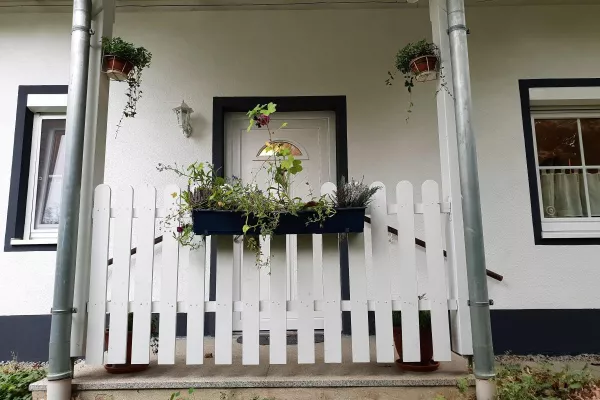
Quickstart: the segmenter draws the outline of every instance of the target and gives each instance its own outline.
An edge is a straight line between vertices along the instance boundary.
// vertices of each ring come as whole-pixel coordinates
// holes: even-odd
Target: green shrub
[[[29,390],[30,384],[42,379],[46,376],[46,370],[39,364],[28,365],[16,362],[16,360],[0,366],[0,399],[5,400],[29,400],[33,398]]]
[[[581,370],[573,370],[566,367],[560,370],[554,370],[548,363],[537,366],[504,365],[498,370],[496,379],[498,400],[522,400],[555,399],[567,400],[572,399],[594,399],[586,394],[590,392],[596,392],[598,382],[586,367]]]

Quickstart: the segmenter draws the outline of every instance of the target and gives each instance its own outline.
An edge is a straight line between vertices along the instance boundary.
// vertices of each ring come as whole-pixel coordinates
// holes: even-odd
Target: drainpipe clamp
[[[484,302],[473,302],[470,300],[467,301],[468,306],[474,306],[483,307],[487,306],[494,305],[494,303],[493,299],[491,299],[487,302],[483,301]]]
[[[462,24],[457,24],[450,27],[449,27],[447,31],[448,35],[452,32],[456,30],[462,30],[466,31],[467,34],[470,34],[470,29],[467,28],[466,25]]]
[[[59,309],[56,309],[52,308],[51,310],[51,314],[53,315],[66,314],[72,314],[77,313],[77,308],[72,308],[63,310]]]

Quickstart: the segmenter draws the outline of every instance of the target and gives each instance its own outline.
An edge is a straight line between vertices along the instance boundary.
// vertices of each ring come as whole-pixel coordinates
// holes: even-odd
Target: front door
[[[319,196],[321,185],[329,181],[334,182],[336,177],[335,164],[335,114],[331,112],[294,112],[292,113],[275,113],[271,120],[271,127],[279,127],[283,122],[287,122],[287,127],[275,133],[274,140],[289,146],[295,158],[302,160],[303,171],[294,176],[291,187],[292,195],[308,199],[312,196]],[[263,165],[268,155],[263,149],[268,138],[267,130],[254,128],[247,133],[248,120],[245,114],[237,113],[226,114],[226,129],[225,176],[239,176],[246,183],[256,183],[259,187],[267,185]],[[295,300],[297,296],[297,280],[296,235],[287,235],[287,292],[288,300]],[[234,301],[240,300],[243,277],[241,271],[242,247],[238,244],[234,250]],[[322,298],[323,291],[322,282],[322,265],[314,264],[314,291],[316,299]],[[269,267],[262,267],[260,283],[261,300],[269,300]],[[297,329],[297,320],[294,314],[289,314],[287,327],[292,330]],[[240,313],[234,313],[233,330],[242,330]],[[269,317],[261,315],[261,330],[269,330]],[[315,329],[323,329],[323,317],[316,313]],[[321,252],[320,246],[316,245],[314,250],[317,254]]]

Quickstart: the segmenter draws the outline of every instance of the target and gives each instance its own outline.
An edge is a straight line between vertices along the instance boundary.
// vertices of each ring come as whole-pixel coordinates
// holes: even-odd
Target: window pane
[[[568,218],[587,217],[587,210],[583,177],[581,170],[568,170],[561,169],[557,170],[544,170],[540,171],[540,177],[544,215],[545,218]]]
[[[285,148],[290,150],[291,151],[291,155],[296,156],[302,156],[302,152],[298,147],[291,143],[286,141],[277,141],[275,142],[279,148]],[[258,156],[270,156],[274,155],[272,150],[267,150],[265,145],[264,145],[258,153]]]
[[[535,121],[535,134],[538,154],[539,166],[581,166],[581,160],[577,121],[576,119],[540,119]]]
[[[591,165],[600,166],[600,119],[594,119],[588,118],[586,119],[581,119],[582,138],[586,165]]]
[[[600,171],[596,170],[588,170],[587,177],[591,212],[593,217],[600,217]]]
[[[64,165],[65,151],[65,119],[43,119],[41,128],[40,147],[37,182],[35,217],[35,228],[41,228],[48,227],[59,223],[59,213],[61,198],[62,177]]]

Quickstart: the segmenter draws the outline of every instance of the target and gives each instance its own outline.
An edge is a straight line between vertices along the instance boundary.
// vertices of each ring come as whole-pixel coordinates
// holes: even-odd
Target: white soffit
[[[421,0],[416,3],[410,4],[405,0],[117,0],[117,8],[121,11],[141,11],[164,10],[180,11],[197,10],[219,10],[252,9],[256,8],[269,9],[306,8],[310,9],[319,8],[426,8],[429,0]],[[0,0],[0,13],[7,12],[72,12],[72,1],[66,0]],[[518,6],[541,5],[599,5],[599,0],[465,0],[466,6]]]

